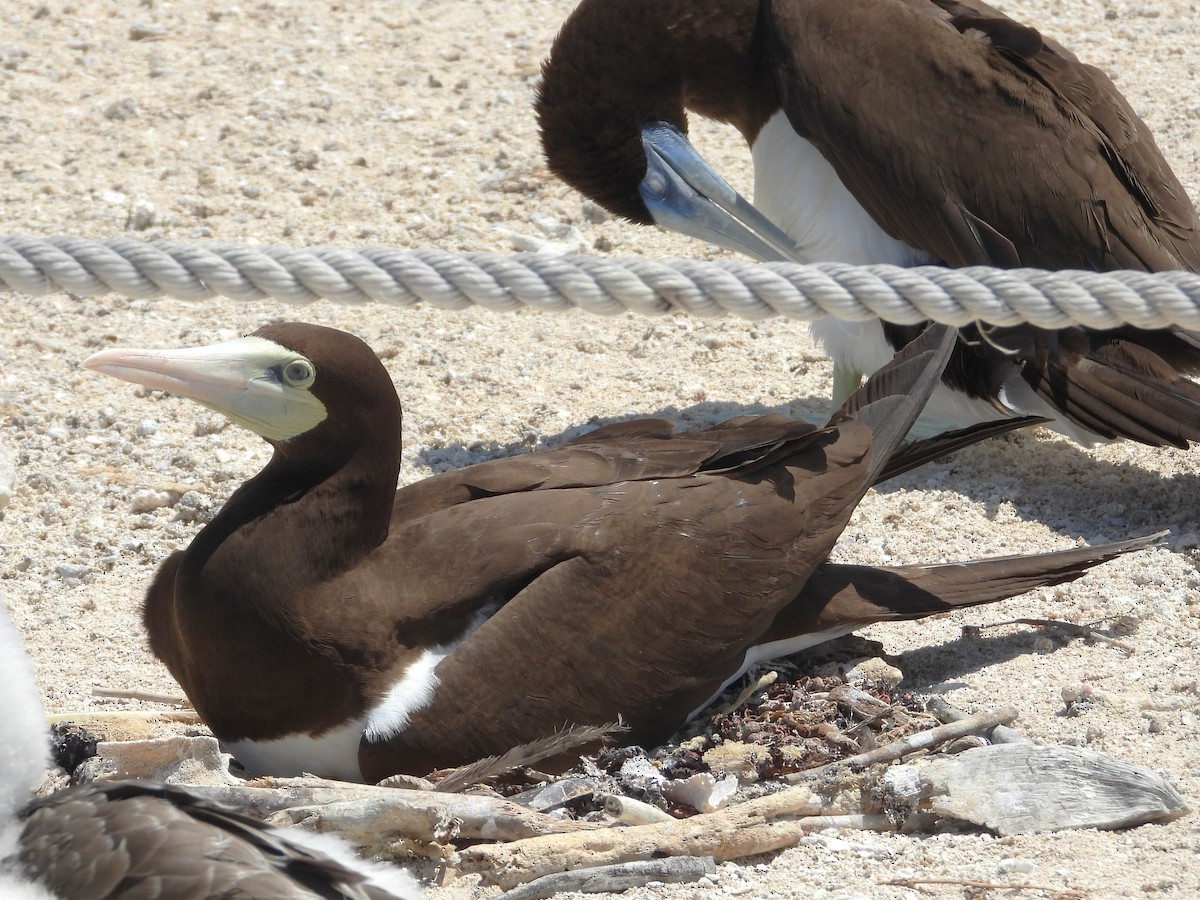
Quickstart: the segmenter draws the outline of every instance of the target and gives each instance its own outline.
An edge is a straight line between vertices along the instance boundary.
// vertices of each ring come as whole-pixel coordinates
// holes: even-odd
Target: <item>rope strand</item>
[[[1148,329],[1173,325],[1200,330],[1200,274],[1017,269],[868,266],[680,260],[614,259],[577,255],[454,253],[432,249],[416,250],[262,247],[223,242],[193,244],[171,241],[149,243],[121,237],[101,241],[62,235],[48,239],[0,236],[0,289],[35,297],[61,290],[86,297],[115,292],[137,299],[168,297],[198,302],[221,296],[239,300],[273,298],[290,304],[306,304],[322,298],[343,304],[384,303],[402,307],[422,302],[453,311],[475,305],[502,312],[528,307],[556,311],[577,308],[602,316],[631,311],[647,316],[680,310],[701,318],[729,314],[753,320],[776,315],[809,321],[827,315],[852,321],[878,317],[903,324],[929,319],[956,326],[978,321],[1003,326],[1025,322],[1051,329],[1077,324],[1104,330],[1126,324]]]

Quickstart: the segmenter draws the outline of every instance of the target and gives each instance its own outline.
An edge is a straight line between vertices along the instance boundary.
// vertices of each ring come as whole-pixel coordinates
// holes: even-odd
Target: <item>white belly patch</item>
[[[250,774],[290,777],[307,773],[347,781],[363,781],[357,756],[362,737],[372,743],[383,742],[398,735],[409,725],[412,715],[432,703],[439,683],[435,670],[438,664],[492,615],[497,607],[491,606],[478,612],[457,640],[426,649],[410,663],[378,704],[367,712],[365,716],[317,736],[298,734],[267,741],[246,740],[222,743]]]
[[[266,741],[243,740],[234,742],[223,742],[223,746],[251,775],[271,775],[283,777],[296,777],[305,774],[346,781],[363,781],[358,762],[358,749],[366,719],[358,719],[317,736],[299,734]]]
[[[777,112],[762,129],[752,146],[755,206],[794,240],[799,248],[797,263],[840,262],[857,265],[877,263],[911,266],[934,261],[931,256],[889,236],[873,219],[842,183],[831,165],[813,144],[797,135],[782,112]]]
[[[317,736],[298,734],[267,741],[244,740],[224,743],[225,747],[250,774],[292,777],[307,774],[347,781],[362,781],[358,758],[360,742],[364,736],[371,742],[385,741],[403,731],[414,713],[432,703],[438,683],[434,668],[458,644],[450,644],[427,649],[411,663],[378,705],[362,717]]]
[[[891,237],[876,223],[841,182],[833,168],[815,146],[795,133],[783,112],[776,113],[763,128],[752,148],[755,178],[755,206],[794,240],[799,248],[798,263],[839,262],[857,265],[888,264],[906,267],[936,263],[934,257]],[[891,360],[894,352],[885,339],[879,321],[847,322],[828,317],[814,321],[810,330],[837,365],[869,376]],[[910,436],[926,437],[948,429],[993,420],[1000,416],[991,404],[938,385]],[[1098,441],[1096,435],[1072,425],[1028,387],[1014,367],[1000,392],[1000,400],[1019,414],[1047,416],[1053,420],[1046,426],[1086,446]]]

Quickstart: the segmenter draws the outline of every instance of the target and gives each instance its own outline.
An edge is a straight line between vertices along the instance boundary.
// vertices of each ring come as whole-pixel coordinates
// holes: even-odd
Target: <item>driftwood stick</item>
[[[824,775],[835,768],[844,766],[852,770],[860,770],[878,764],[892,762],[917,751],[931,749],[945,742],[969,735],[988,731],[999,725],[1006,725],[1019,718],[1019,712],[1015,707],[1008,706],[971,716],[928,730],[915,733],[872,750],[814,769],[787,775],[784,779],[793,784],[807,782]]]
[[[926,709],[930,712],[941,722],[945,724],[961,721],[968,718],[970,714],[953,706],[941,697],[933,697],[926,702]],[[1006,725],[997,725],[986,735],[991,742],[996,744],[1007,743],[1026,743],[1031,740],[1021,732]]]
[[[673,883],[690,882],[717,871],[715,861],[710,857],[674,857],[672,858],[637,861],[615,865],[593,867],[543,876],[505,893],[502,900],[545,900],[561,892],[602,893],[623,891],[652,882]]]
[[[435,790],[445,792],[458,792],[470,785],[484,781],[489,777],[532,765],[549,757],[557,756],[589,744],[595,744],[613,735],[628,731],[627,727],[618,722],[597,726],[570,726],[546,738],[517,746],[498,756],[490,756],[467,765],[451,770],[435,783]]]
[[[508,841],[548,834],[597,829],[595,824],[553,818],[508,801],[488,796],[397,789],[308,778],[283,779],[265,778],[241,786],[188,786],[190,792],[260,819],[272,819],[273,824],[305,823],[319,831],[336,831],[348,840],[365,845],[376,843],[382,834],[394,834],[415,840],[443,842],[457,838],[477,840]]]
[[[451,861],[459,873],[479,873],[487,881],[508,889],[546,875],[603,864],[616,864],[661,857],[710,856],[717,860],[732,860],[788,848],[813,831],[829,828],[854,828],[885,831],[895,830],[897,826],[885,815],[854,815],[769,818],[747,809],[760,801],[753,801],[713,813],[673,822],[539,837],[500,845],[482,845],[461,850]]]
[[[96,697],[122,699],[134,699],[143,701],[185,706],[191,707],[190,701],[183,697],[136,690],[101,688],[93,688],[92,695]]]
[[[200,715],[192,710],[119,710],[115,711],[85,711],[48,714],[45,718],[48,725],[70,722],[83,724],[92,723],[102,724],[108,722],[118,723],[164,721],[197,724],[201,723]]]

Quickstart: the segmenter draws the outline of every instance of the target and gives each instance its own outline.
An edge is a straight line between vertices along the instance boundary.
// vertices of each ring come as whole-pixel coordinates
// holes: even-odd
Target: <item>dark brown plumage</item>
[[[346,846],[331,836],[273,828],[210,804],[177,787],[143,782],[117,781],[74,787],[31,801],[50,765],[48,734],[31,667],[18,634],[0,604],[0,896],[8,900],[134,900],[205,900],[220,897],[369,900],[416,900],[421,894],[418,886],[402,869],[364,863]]]
[[[777,416],[740,419],[706,431],[675,436],[667,423],[651,420],[610,425],[558,449],[487,462],[430,478],[394,493],[400,456],[400,405],[385,369],[361,340],[327,328],[285,323],[262,329],[249,339],[189,351],[103,351],[86,362],[91,368],[196,398],[271,436],[276,454],[263,471],[240,488],[188,548],[165,561],[146,597],[145,616],[153,651],[167,664],[207,723],[244,764],[285,774],[292,769],[372,779],[464,763],[546,737],[564,725],[627,722],[633,742],[661,742],[749,664],[764,641],[789,641],[769,649],[775,656],[885,618],[910,618],[1005,597],[1033,586],[1070,580],[1104,559],[1146,544],[1136,541],[1006,562],[912,569],[861,570],[826,563],[826,557],[861,497],[876,479],[1013,424],[1009,422],[893,453],[937,379],[954,336],[935,327],[857,392],[823,429]],[[314,426],[306,409],[320,406],[326,416]],[[976,565],[988,582],[974,595]]]
[[[604,207],[637,223],[688,229],[674,199],[651,199],[643,127],[660,121],[686,132],[686,110],[736,126],[754,150],[758,202],[800,246],[771,258],[868,263],[1022,266],[1064,269],[1200,270],[1200,219],[1144,124],[1101,70],[1083,63],[1058,43],[977,0],[670,0],[583,0],[563,27],[546,62],[536,108],[550,170]],[[978,401],[945,417],[986,418],[1007,410],[1058,416],[1057,429],[1079,440],[1128,438],[1156,446],[1200,441],[1200,389],[1186,377],[1200,373],[1196,336],[1179,330],[1002,328],[980,332],[966,327],[944,380],[963,397]],[[861,371],[865,350],[825,322],[816,328],[840,367]],[[781,149],[782,129],[757,146],[776,113],[784,114],[793,146],[814,148],[820,159]],[[922,326],[883,326],[890,344],[902,347]],[[825,164],[841,187],[833,194],[817,177]],[[842,191],[870,218],[862,233]],[[699,201],[688,208],[708,217],[712,204]]]
[[[300,842],[308,837],[302,832],[290,835],[243,816],[220,809],[172,786],[123,781],[69,789],[37,802],[24,811],[20,850],[17,860],[27,876],[63,900],[99,900],[127,898],[174,900],[207,900],[220,897],[275,898],[282,900],[390,900],[401,896],[418,897],[417,890],[401,895],[369,882],[360,869]]]

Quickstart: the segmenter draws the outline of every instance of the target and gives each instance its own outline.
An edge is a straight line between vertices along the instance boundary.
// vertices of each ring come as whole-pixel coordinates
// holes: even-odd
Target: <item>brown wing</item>
[[[351,570],[324,585],[309,598],[294,597],[293,620],[305,622],[310,633],[340,636],[346,631],[340,609],[353,603],[365,611],[354,623],[376,622],[376,633],[359,636],[366,646],[389,644],[389,634],[404,634],[409,644],[441,643],[460,634],[466,616],[507,600],[559,564],[580,554],[599,533],[610,542],[585,551],[649,554],[637,529],[613,530],[609,522],[628,522],[653,534],[682,514],[686,522],[699,516],[689,505],[707,493],[696,491],[699,485],[724,485],[739,520],[725,523],[728,529],[743,529],[746,517],[762,503],[776,503],[781,522],[771,532],[788,544],[812,524],[791,505],[793,496],[813,496],[813,509],[846,515],[881,473],[934,387],[953,343],[953,330],[935,324],[851,396],[830,422],[843,427],[821,429],[781,416],[742,418],[700,433],[668,436],[665,425],[648,428],[653,448],[630,437],[641,425],[628,422],[558,450],[494,461],[434,478],[446,486],[424,493],[415,511],[407,506],[408,491],[398,492],[387,541]],[[856,461],[870,449],[871,460],[854,476],[857,494],[839,494],[828,486],[848,460]],[[691,529],[700,555],[732,532]],[[783,502],[772,498],[775,487],[758,488],[761,495],[741,495],[764,478],[778,478]],[[679,508],[658,502],[643,506],[646,488],[673,499]],[[396,595],[403,590],[405,619],[395,619]],[[676,444],[695,449],[677,457],[671,449]],[[458,557],[447,562],[448,548],[455,548]],[[585,470],[591,484],[576,475]]]
[[[785,111],[794,129],[818,147],[856,198],[888,233],[954,266],[979,264],[1087,269],[1200,270],[1200,219],[1145,126],[1103,72],[1080,62],[1061,46],[976,0],[774,0],[772,57]],[[972,397],[996,397],[1004,361],[996,347],[1010,348],[1026,382],[1065,417],[1104,438],[1126,437],[1152,445],[1186,446],[1200,437],[1200,393],[1184,376],[1200,372],[1193,336],[1173,330],[1046,331],[1026,326],[989,334],[987,341],[971,328],[947,370],[947,381]],[[902,346],[911,330],[887,326],[893,344]]]
[[[1123,554],[1143,549],[1161,540],[1162,533],[1125,541],[1040,554],[1011,556],[931,566],[871,567],[825,563],[815,571],[796,600],[779,612],[765,639],[782,640],[802,634],[852,626],[859,627],[875,622],[913,619],[1011,598],[1036,588],[1055,585],[1076,580],[1093,567]]]
[[[1200,269],[1200,222],[1183,188],[1159,152],[1150,133],[1104,73],[982,3],[911,0],[775,0],[769,4],[772,58],[784,109],[795,131],[818,146],[855,197],[889,233],[953,266],[980,264],[1094,269]]]
[[[214,897],[343,898],[373,900],[395,896],[368,883],[362,874],[327,856],[300,848],[257,822],[205,803],[176,788],[129,782],[115,782],[61,792],[28,808],[20,841],[20,860],[28,873],[60,897],[75,900],[132,897],[158,897],[176,900],[204,900]]]
[[[860,499],[883,470],[936,384],[954,341],[954,330],[934,325],[854,394],[825,427],[778,445],[731,471],[701,472],[686,478],[641,480],[572,490],[510,494],[457,505],[413,523],[389,539],[374,569],[381,580],[404,570],[406,594],[445,604],[444,611],[468,612],[491,603],[500,608],[437,665],[437,701],[415,713],[398,737],[360,747],[360,764],[366,778],[468,762],[547,737],[547,724],[599,725],[622,718],[633,741],[653,742],[670,734],[739,667],[744,655],[827,556]],[[522,647],[523,668],[495,667],[496,647]],[[433,610],[424,608],[396,631],[420,627]],[[460,546],[461,557],[448,567],[436,551]],[[572,654],[562,654],[562,635],[574,635]]]
[[[1105,439],[1127,438],[1152,446],[1188,447],[1189,442],[1200,441],[1200,388],[1189,377],[1200,373],[1200,355],[1195,334],[1179,330],[1143,330],[1128,326],[1103,331],[1076,327],[1050,331],[1027,325],[987,329],[985,337],[977,325],[960,328],[962,338],[946,370],[945,381],[968,396],[996,401],[1007,380],[1019,376],[1062,417]],[[903,346],[921,326],[884,323],[883,328],[893,346]]]
[[[502,606],[438,666],[436,702],[413,715],[407,728],[390,742],[363,745],[359,757],[366,778],[398,771],[419,772],[469,761],[547,737],[547,724],[601,724],[623,717],[634,741],[654,741],[670,733],[737,668],[743,654],[831,548],[862,493],[871,461],[869,430],[853,423],[800,439],[789,464],[749,478],[717,474],[545,493],[510,495],[454,507],[405,533],[406,589],[413,596],[489,597]],[[456,565],[431,563],[431,549],[452,540],[462,548]],[[496,646],[520,648],[521,666],[495,667]],[[570,654],[562,654],[563,635],[571,635]]]
[[[397,491],[392,526],[474,499],[532,491],[595,486],[642,479],[683,477],[697,472],[732,468],[784,442],[814,431],[816,426],[781,415],[774,414],[756,417],[740,417],[704,431],[675,434],[672,424],[662,419],[641,419],[610,424],[578,437],[560,448],[519,456],[502,458],[429,477]]]

